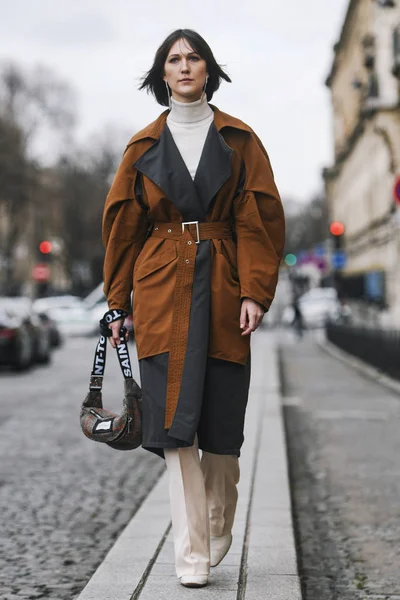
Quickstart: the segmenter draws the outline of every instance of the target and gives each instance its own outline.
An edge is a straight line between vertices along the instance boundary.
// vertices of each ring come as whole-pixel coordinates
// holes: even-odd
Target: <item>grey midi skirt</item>
[[[213,358],[207,358],[205,375],[201,398],[195,399],[199,388],[194,386],[197,382],[193,381],[193,402],[181,408],[182,427],[175,427],[173,432],[164,428],[165,410],[168,364],[168,352],[148,358],[140,359],[139,364],[142,390],[143,432],[142,447],[164,458],[163,448],[175,448],[193,445],[196,433],[200,449],[211,453],[240,456],[240,449],[244,440],[243,431],[250,379],[250,356],[246,365]]]

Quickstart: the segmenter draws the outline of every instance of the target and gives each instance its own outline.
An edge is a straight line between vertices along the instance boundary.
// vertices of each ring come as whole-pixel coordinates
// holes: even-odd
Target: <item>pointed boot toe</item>
[[[211,536],[210,541],[210,566],[213,567],[217,566],[223,559],[229,550],[231,546],[232,542],[232,534],[230,533],[223,536]]]
[[[198,588],[206,586],[208,583],[208,575],[185,575],[180,578],[180,582],[183,586],[191,588]]]

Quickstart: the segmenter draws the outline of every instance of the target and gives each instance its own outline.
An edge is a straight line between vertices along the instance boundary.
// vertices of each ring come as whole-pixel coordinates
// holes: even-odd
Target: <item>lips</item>
[[[187,78],[183,79],[178,81],[181,82],[189,82],[193,81],[193,79]]]

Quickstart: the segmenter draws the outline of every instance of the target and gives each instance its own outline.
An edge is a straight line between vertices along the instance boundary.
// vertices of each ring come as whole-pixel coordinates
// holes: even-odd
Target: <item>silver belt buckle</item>
[[[197,241],[194,243],[199,244],[200,244],[199,227],[199,221],[193,221],[189,222],[182,222],[182,232],[183,234],[185,225],[195,224],[196,226]]]

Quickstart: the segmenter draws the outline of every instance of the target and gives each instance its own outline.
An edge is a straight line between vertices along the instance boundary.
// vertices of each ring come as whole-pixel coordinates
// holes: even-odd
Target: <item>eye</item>
[[[190,59],[191,60],[196,61],[196,62],[200,60],[200,57],[195,55],[193,55],[189,57]]]
[[[174,57],[172,58],[167,62],[171,63],[175,63],[179,60],[178,59],[177,57]]]

